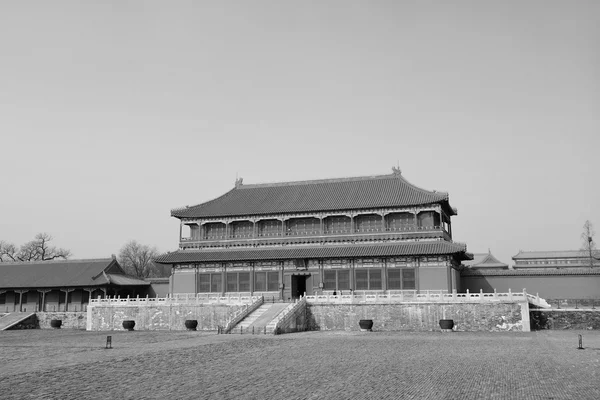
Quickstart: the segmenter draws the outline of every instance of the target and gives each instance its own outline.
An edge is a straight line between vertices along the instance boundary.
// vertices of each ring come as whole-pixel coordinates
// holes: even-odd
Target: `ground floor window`
[[[279,291],[279,272],[275,271],[273,272],[255,272],[254,291]]]
[[[323,277],[323,288],[326,290],[350,290],[350,270],[325,270]]]
[[[250,292],[250,272],[227,272],[227,292]]]
[[[219,293],[222,291],[221,287],[222,287],[221,283],[222,277],[221,273],[208,273],[204,274],[198,274],[198,293]]]
[[[356,290],[382,290],[382,274],[380,269],[355,269],[356,286]]]
[[[388,289],[393,290],[411,290],[416,288],[415,279],[415,270],[411,268],[412,269],[404,269],[398,268],[396,269],[388,269]]]

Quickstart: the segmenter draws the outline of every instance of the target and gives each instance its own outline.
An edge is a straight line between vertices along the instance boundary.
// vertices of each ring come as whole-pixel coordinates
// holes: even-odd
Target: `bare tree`
[[[154,247],[143,245],[134,240],[132,240],[124,245],[121,249],[118,256],[118,262],[128,274],[141,278],[155,277],[158,276],[160,271],[158,271],[153,261],[159,254],[158,250]]]
[[[18,249],[14,244],[4,241],[0,241],[0,262],[12,262],[19,261],[17,257]]]
[[[598,259],[595,257],[596,249],[596,245],[594,241],[595,232],[592,223],[587,219],[583,227],[583,231],[581,235],[582,243],[582,247],[581,249],[589,259],[590,267],[594,267],[594,262]]]
[[[44,261],[53,260],[58,258],[67,259],[71,256],[70,250],[55,247],[50,245],[50,243],[53,239],[53,237],[47,233],[38,233],[33,240],[24,244],[17,250],[17,248],[14,244],[3,241],[0,241],[0,261],[12,261],[16,262],[29,261]]]

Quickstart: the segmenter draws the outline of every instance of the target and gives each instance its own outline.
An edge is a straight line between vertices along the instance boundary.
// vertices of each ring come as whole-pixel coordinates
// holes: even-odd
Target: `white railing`
[[[496,302],[523,302],[528,301],[533,304],[543,306],[539,304],[547,303],[539,297],[528,295],[525,291],[521,292],[513,292],[509,289],[508,293],[499,293],[495,292],[491,293],[477,292],[471,294],[468,290],[464,293],[445,293],[442,291],[422,291],[418,293],[415,291],[402,291],[399,293],[375,293],[371,294],[367,293],[360,294],[332,295],[327,294],[319,295],[310,295],[305,297],[308,303],[322,303],[349,304],[356,303],[360,304],[371,303],[410,303],[414,302],[445,303],[464,303],[483,302],[487,303]]]
[[[293,303],[288,306],[277,315],[276,318],[267,325],[267,330],[271,331],[275,334],[285,330],[285,325],[289,322],[289,318],[293,316],[297,312],[299,308],[306,307],[307,302],[306,300],[306,296],[302,297],[294,303]]]
[[[179,294],[162,298],[156,297],[122,297],[118,296],[102,298],[91,299],[90,306],[109,306],[107,305],[122,306],[152,305],[195,304],[217,304],[238,305],[251,304],[256,302],[261,296],[240,295],[232,296],[223,296],[184,294]]]

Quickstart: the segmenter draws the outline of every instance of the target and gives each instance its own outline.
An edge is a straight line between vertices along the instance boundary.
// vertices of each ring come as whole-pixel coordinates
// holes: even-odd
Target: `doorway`
[[[307,292],[307,281],[310,275],[292,275],[291,284],[291,291],[292,299],[298,299],[302,296]]]

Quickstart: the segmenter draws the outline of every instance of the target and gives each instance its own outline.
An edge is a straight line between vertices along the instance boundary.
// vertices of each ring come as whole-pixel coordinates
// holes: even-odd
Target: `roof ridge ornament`
[[[399,176],[401,175],[401,171],[399,167],[398,165],[398,167],[394,166],[392,166],[392,171],[394,176]]]
[[[240,178],[236,178],[235,184],[235,188],[238,188],[242,186],[243,184],[243,179],[241,176]]]

